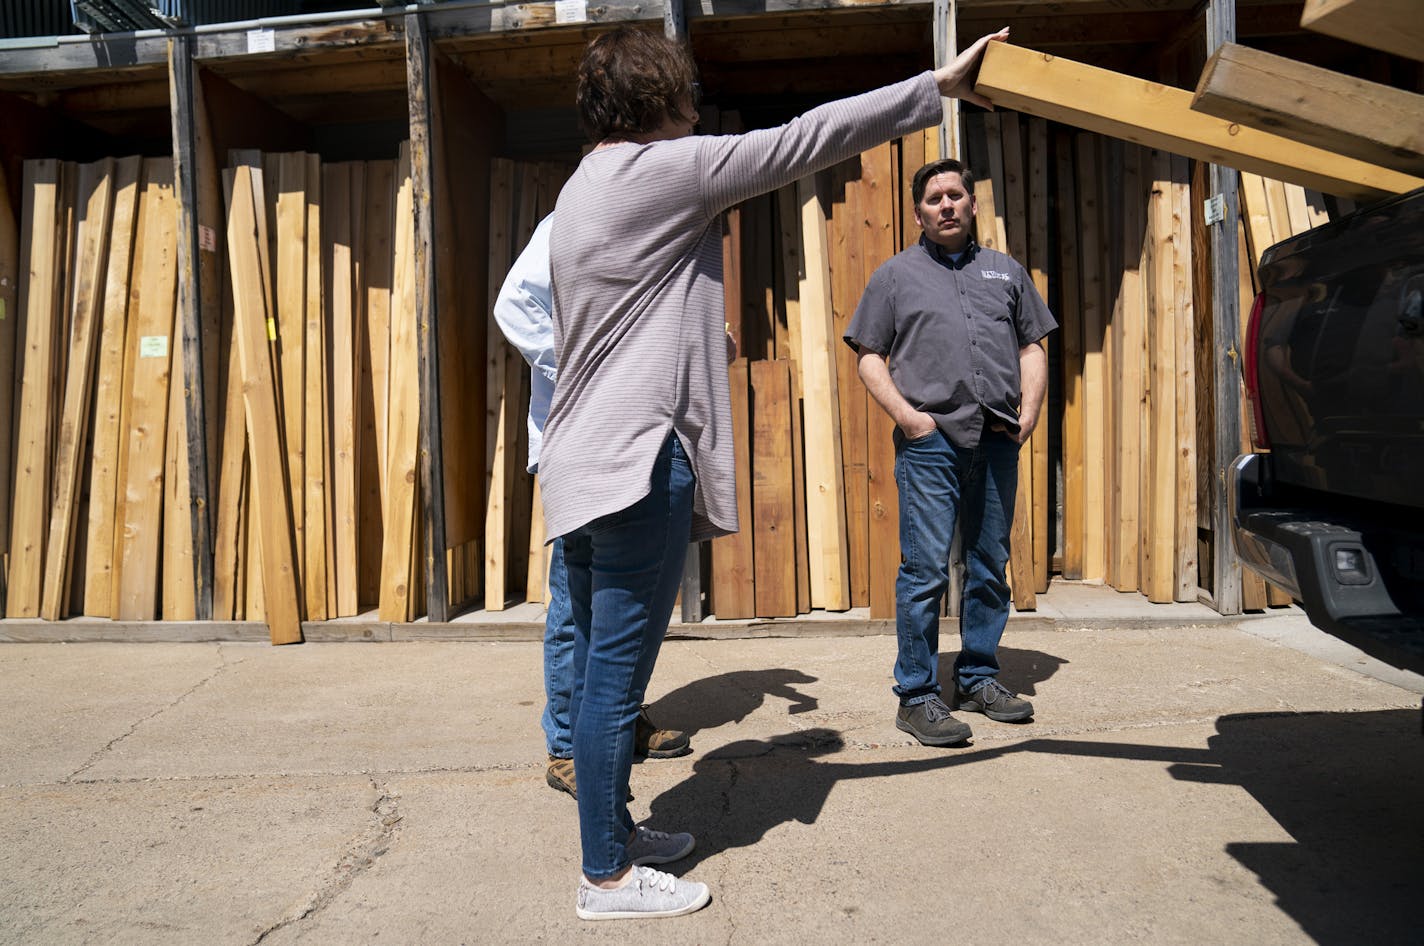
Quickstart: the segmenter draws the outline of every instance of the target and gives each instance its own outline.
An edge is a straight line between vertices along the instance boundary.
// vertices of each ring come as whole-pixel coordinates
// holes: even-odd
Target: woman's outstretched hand
[[[942,96],[961,99],[986,108],[993,108],[991,101],[974,92],[972,82],[985,48],[990,41],[1007,41],[1010,29],[1006,27],[995,33],[986,35],[977,40],[948,64],[933,72]]]

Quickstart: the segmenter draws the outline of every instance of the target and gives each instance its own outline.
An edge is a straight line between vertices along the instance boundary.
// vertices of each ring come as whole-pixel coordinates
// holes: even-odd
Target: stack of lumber
[[[275,640],[300,640],[300,621],[352,616],[375,604],[383,620],[410,621],[421,611],[420,530],[416,460],[420,413],[414,317],[414,231],[408,148],[402,145],[399,159],[323,164],[316,154],[235,152],[225,173],[229,302],[223,341],[214,578],[214,617],[267,621]]]
[[[13,398],[5,405],[0,464],[9,482],[5,537],[8,546],[6,615],[54,620],[77,613],[128,621],[193,619],[195,606],[182,386],[169,383],[183,368],[175,331],[178,218],[172,160],[134,157],[81,164],[37,159],[24,163],[18,243],[9,224],[0,226],[0,286],[18,286],[18,294],[0,298],[7,311],[0,325],[0,371],[15,379]],[[0,219],[13,220],[7,205]]]
[[[1197,600],[1197,537],[1196,326],[1193,284],[1192,205],[1188,162],[1179,156],[1089,134],[1058,132],[1054,139],[1058,186],[1060,287],[1058,301],[1063,351],[1063,502],[1062,571],[1065,577],[1104,581],[1120,591],[1140,591],[1156,602]]]
[[[894,582],[899,560],[898,514],[891,421],[869,397],[858,377],[854,352],[841,340],[872,271],[919,233],[906,213],[911,176],[937,148],[935,133],[900,139],[774,193],[748,201],[728,213],[724,227],[724,267],[727,321],[740,353],[729,369],[741,532],[711,543],[711,607],[719,619],[790,616],[816,609],[833,610],[868,607],[877,619],[894,615]],[[723,114],[722,130],[734,129],[735,116]]]
[[[1050,156],[1047,123],[1040,119],[1029,120],[1011,112],[978,116],[965,120],[967,163],[977,176],[975,185],[977,238],[981,245],[1009,254],[1027,269],[1039,294],[1049,299],[1048,261],[1052,252],[1049,229],[1050,183]],[[1036,608],[1036,594],[1047,591],[1050,571],[1049,470],[1049,416],[1055,406],[1045,402],[1032,438],[1020,448],[1009,574],[1015,608],[1028,611]],[[1050,335],[1044,345],[1054,345],[1058,339]]]
[[[462,600],[475,592],[482,577],[486,610],[502,610],[513,601],[548,602],[548,551],[545,545],[544,518],[536,479],[527,472],[530,369],[517,349],[508,344],[491,313],[487,318],[485,517],[483,570],[466,569],[463,596],[452,576],[452,599]],[[539,221],[553,211],[557,196],[572,169],[563,164],[518,162],[495,158],[491,164],[488,279],[490,312],[507,273],[527,244]]]

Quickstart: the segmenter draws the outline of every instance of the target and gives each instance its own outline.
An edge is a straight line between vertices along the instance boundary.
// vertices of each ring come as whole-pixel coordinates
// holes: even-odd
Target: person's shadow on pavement
[[[976,756],[938,753],[921,759],[866,763],[825,761],[821,758],[844,749],[842,734],[829,728],[814,728],[761,740],[741,740],[716,749],[695,761],[692,775],[652,800],[648,826],[672,825],[699,838],[699,847],[680,864],[679,871],[689,871],[704,859],[729,849],[755,844],[777,825],[793,821],[809,825],[817,820],[833,787],[844,779],[885,777],[952,767],[973,760]]]
[[[739,723],[761,707],[768,698],[784,699],[790,704],[787,713],[798,714],[815,710],[819,705],[816,699],[798,690],[797,686],[816,682],[817,678],[801,671],[785,668],[733,671],[700,679],[672,691],[649,706],[650,714],[659,725],[682,730],[691,735],[703,729],[713,729],[729,723]]]

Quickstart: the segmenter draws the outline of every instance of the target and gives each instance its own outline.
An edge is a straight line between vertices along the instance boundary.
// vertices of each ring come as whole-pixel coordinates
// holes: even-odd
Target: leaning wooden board
[[[171,159],[146,159],[145,185],[141,200],[145,205],[139,237],[143,249],[130,296],[131,337],[136,337],[131,381],[124,388],[131,407],[127,427],[121,434],[121,447],[125,454],[125,478],[118,483],[123,500],[122,517],[117,528],[118,551],[117,620],[152,620],[157,614],[159,563],[165,453],[168,417],[171,343],[176,309],[177,244],[176,239],[177,207],[174,191]]]
[[[75,270],[77,278],[69,330],[70,355],[60,415],[51,508],[40,615],[45,620],[56,621],[66,614],[65,593],[78,519],[77,511],[90,413],[90,395],[94,381],[95,356],[102,313],[104,271],[109,247],[115,170],[112,158],[79,167],[79,196],[82,208],[77,221]]]
[[[9,379],[14,375],[16,350],[16,327],[20,318],[18,307],[18,290],[21,279],[20,258],[20,236],[17,216],[12,205],[3,162],[0,162],[0,378]],[[12,439],[14,412],[14,386],[8,383],[0,383],[0,550],[9,551],[11,509],[9,503],[12,468]],[[0,577],[6,571],[0,567]],[[4,591],[0,590],[0,602]]]
[[[277,390],[268,348],[268,332],[276,332],[265,288],[269,271],[262,267],[257,216],[263,213],[259,171],[250,166],[239,166],[234,172],[228,227],[228,245],[234,301],[234,329],[241,361],[246,422],[251,459],[253,527],[259,535],[262,603],[273,644],[301,641],[299,598],[292,540],[292,518],[283,471],[284,465],[280,441],[270,433],[278,429]]]
[[[21,358],[20,409],[15,454],[15,472],[8,581],[7,617],[36,617],[39,613],[48,493],[48,455],[49,427],[54,389],[52,355],[55,333],[57,258],[56,236],[60,211],[60,164],[52,160],[37,160],[24,163],[23,193],[29,198],[24,207],[21,232],[21,272],[25,275],[20,297],[25,309],[24,345]]]
[[[83,613],[90,616],[112,616],[114,535],[122,395],[128,315],[128,302],[142,164],[139,156],[118,160],[115,171],[113,223],[110,236],[94,393],[94,407],[86,543],[88,558],[84,588]]]

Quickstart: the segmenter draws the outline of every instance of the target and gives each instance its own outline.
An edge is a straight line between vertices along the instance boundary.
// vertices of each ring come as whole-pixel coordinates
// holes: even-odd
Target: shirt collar
[[[938,244],[931,241],[922,234],[919,239],[919,243],[932,258],[941,263],[952,268],[961,267],[974,258],[979,248],[976,239],[971,236],[956,265],[951,253]]]

